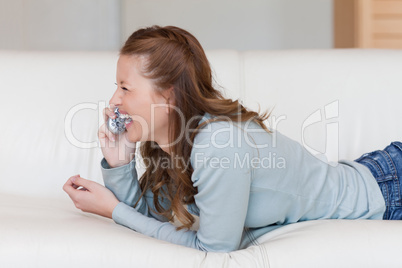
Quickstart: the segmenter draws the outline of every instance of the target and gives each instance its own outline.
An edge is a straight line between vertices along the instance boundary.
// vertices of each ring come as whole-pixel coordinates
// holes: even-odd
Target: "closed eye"
[[[128,90],[128,89],[124,87],[121,88],[126,91]],[[117,86],[118,86],[116,82],[115,84]]]

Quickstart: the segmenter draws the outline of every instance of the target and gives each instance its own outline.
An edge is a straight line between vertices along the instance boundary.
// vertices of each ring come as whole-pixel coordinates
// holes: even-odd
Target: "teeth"
[[[128,123],[132,122],[132,118],[131,117],[126,119],[125,118],[125,123],[128,124]]]
[[[131,118],[128,114],[120,114],[119,117],[123,119],[130,119],[128,118],[132,119]]]

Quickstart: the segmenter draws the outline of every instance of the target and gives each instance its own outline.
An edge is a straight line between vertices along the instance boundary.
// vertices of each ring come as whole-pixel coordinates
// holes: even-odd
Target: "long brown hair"
[[[153,201],[158,214],[162,215],[172,220],[175,215],[182,225],[176,229],[190,228],[195,221],[194,217],[185,209],[183,205],[194,203],[194,196],[197,192],[197,188],[193,187],[191,179],[193,169],[189,163],[193,140],[198,130],[212,120],[208,120],[198,125],[201,118],[205,112],[217,117],[212,121],[220,120],[219,115],[227,119],[241,121],[253,120],[268,132],[270,132],[263,122],[271,115],[266,111],[262,114],[249,110],[236,100],[226,99],[221,92],[213,87],[213,78],[209,62],[202,47],[196,38],[187,31],[177,27],[171,26],[162,27],[158,26],[153,26],[135,31],[127,40],[120,51],[120,55],[141,56],[146,62],[142,68],[144,77],[154,80],[155,90],[161,92],[173,86],[174,107],[181,113],[171,112],[168,117],[169,133],[168,141],[176,141],[170,148],[170,155],[161,149],[157,143],[153,141],[143,142],[140,147],[141,157],[147,161],[146,171],[139,180],[142,191],[141,198],[146,190],[150,189],[154,195]],[[190,137],[191,143],[186,139],[178,139],[185,130],[182,125],[183,120],[189,129],[195,130]],[[167,198],[171,203],[171,208],[164,209],[159,203],[159,198]],[[183,159],[186,161],[173,161],[173,159]]]

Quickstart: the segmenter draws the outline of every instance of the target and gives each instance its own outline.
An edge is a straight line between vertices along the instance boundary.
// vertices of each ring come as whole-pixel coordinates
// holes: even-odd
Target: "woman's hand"
[[[110,218],[112,218],[112,214],[114,209],[119,202],[119,201],[110,190],[96,182],[88,180],[82,178],[78,175],[70,177],[64,185],[63,189],[70,197],[74,203],[76,207],[84,212],[87,212]]]
[[[134,154],[136,149],[136,143],[130,142],[127,138],[127,131],[126,131],[119,135],[113,134],[107,127],[107,122],[109,118],[116,118],[114,111],[114,107],[106,107],[103,112],[104,120],[105,123],[99,128],[98,135],[99,140],[101,145],[101,149],[104,156],[109,165],[113,168],[127,164],[134,158]]]

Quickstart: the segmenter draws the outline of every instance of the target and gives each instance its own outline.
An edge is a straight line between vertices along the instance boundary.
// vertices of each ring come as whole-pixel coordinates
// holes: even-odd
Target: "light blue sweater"
[[[378,185],[368,168],[354,161],[342,160],[335,167],[313,156],[297,142],[283,135],[279,132],[267,133],[256,123],[232,123],[220,121],[205,125],[201,132],[196,135],[191,155],[191,164],[194,170],[191,179],[198,192],[195,196],[195,204],[187,206],[189,212],[200,217],[199,231],[185,230],[176,231],[175,226],[159,215],[152,212],[150,208],[154,209],[152,192],[148,191],[136,207],[132,208],[141,194],[134,159],[129,164],[111,169],[104,157],[101,162],[102,172],[105,186],[113,192],[120,202],[113,211],[113,220],[117,223],[149,236],[204,251],[227,252],[244,248],[251,243],[255,243],[255,239],[268,232],[284,225],[301,221],[321,219],[381,219],[385,210],[385,202]],[[212,116],[206,113],[200,123]],[[162,206],[167,207],[171,205],[164,199]]]

